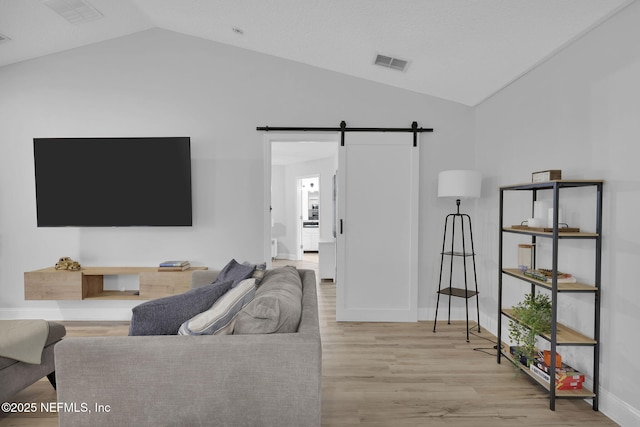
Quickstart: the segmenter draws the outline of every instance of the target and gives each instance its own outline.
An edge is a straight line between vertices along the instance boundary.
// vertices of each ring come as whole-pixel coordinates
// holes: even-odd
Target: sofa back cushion
[[[287,266],[267,271],[252,301],[238,313],[235,322],[233,333],[238,334],[292,333],[297,332],[302,310],[302,283],[298,272],[295,267]]]
[[[217,282],[213,284],[190,290],[184,293],[149,301],[138,305],[132,309],[132,317],[129,331],[129,335],[175,335],[183,323],[194,316],[208,309],[224,294],[229,290],[234,281],[230,280],[225,282]]]

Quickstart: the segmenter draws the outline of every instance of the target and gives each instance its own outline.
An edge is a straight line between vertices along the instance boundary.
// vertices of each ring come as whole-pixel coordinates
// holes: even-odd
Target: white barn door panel
[[[345,136],[345,145],[339,148],[338,189],[336,310],[338,321],[417,321],[418,203],[418,147],[413,147],[413,133],[349,132]]]

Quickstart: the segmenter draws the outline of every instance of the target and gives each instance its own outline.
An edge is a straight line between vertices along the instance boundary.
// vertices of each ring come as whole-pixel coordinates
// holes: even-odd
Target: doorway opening
[[[297,190],[298,199],[296,204],[300,212],[297,216],[299,223],[296,229],[297,235],[298,247],[297,260],[302,260],[305,254],[318,253],[319,249],[320,232],[320,202],[321,198],[320,179],[320,175],[316,175],[297,179]]]
[[[338,157],[339,134],[278,134],[270,133],[265,135],[265,251],[272,262],[287,260],[308,264],[319,263],[319,242],[326,239],[333,239],[334,219],[334,201],[332,193],[333,177],[337,169]]]

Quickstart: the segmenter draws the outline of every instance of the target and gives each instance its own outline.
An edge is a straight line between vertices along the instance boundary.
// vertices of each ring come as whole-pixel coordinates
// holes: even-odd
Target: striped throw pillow
[[[230,334],[233,332],[233,327],[235,319],[240,310],[252,300],[255,294],[256,288],[256,279],[250,278],[242,281],[235,287],[231,289],[221,297],[207,310],[193,317],[182,324],[178,332],[179,335],[197,335]]]

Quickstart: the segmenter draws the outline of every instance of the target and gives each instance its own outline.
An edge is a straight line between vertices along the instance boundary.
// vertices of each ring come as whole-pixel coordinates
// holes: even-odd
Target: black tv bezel
[[[36,202],[36,223],[38,228],[62,228],[69,227],[82,228],[147,227],[189,227],[193,226],[192,166],[191,151],[191,138],[184,136],[169,136],[165,137],[33,137],[35,190]],[[40,218],[40,214],[38,196],[38,175],[37,162],[38,162],[36,145],[42,142],[69,141],[83,141],[88,142],[95,141],[108,142],[106,141],[129,142],[157,142],[164,140],[175,140],[186,144],[186,156],[182,157],[182,160],[186,160],[184,157],[188,158],[188,171],[184,178],[184,190],[188,192],[184,194],[185,200],[184,204],[186,214],[183,220],[173,222],[157,223],[153,221],[144,221],[135,223],[132,221],[123,222],[111,221],[89,221],[78,223],[71,221],[58,222],[46,221]],[[60,202],[64,203],[63,197]]]

